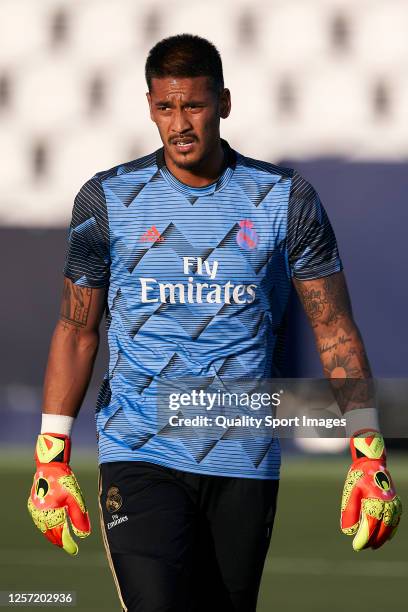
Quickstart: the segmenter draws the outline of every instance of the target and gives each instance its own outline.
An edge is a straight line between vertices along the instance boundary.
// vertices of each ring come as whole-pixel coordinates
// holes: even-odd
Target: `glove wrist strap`
[[[37,464],[52,463],[69,463],[70,458],[71,444],[70,438],[68,436],[61,434],[50,433],[42,433],[38,436],[34,456]]]
[[[350,448],[353,462],[366,459],[373,460],[381,460],[385,462],[386,458],[384,439],[379,431],[367,430],[363,430],[356,433],[350,440]]]

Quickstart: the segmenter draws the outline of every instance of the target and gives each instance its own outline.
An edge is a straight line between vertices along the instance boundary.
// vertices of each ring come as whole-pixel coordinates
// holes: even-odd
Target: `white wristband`
[[[352,437],[357,432],[364,429],[367,429],[375,431],[380,431],[378,416],[378,412],[376,408],[363,408],[351,410],[345,413],[344,416],[346,419],[346,437]]]
[[[42,413],[41,433],[53,433],[65,435],[70,437],[70,435],[74,420],[74,417],[63,415],[56,414]]]

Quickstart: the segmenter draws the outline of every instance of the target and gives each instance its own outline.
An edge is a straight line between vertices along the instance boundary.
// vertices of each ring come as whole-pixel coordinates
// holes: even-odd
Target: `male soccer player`
[[[53,335],[46,374],[42,425],[36,448],[37,469],[28,505],[35,522],[47,538],[73,555],[78,549],[68,527],[68,516],[75,534],[84,538],[91,530],[81,490],[69,466],[71,426],[86,392],[98,346],[98,326],[105,309],[111,360],[97,402],[96,419],[100,465],[100,503],[103,538],[123,609],[134,612],[254,611],[274,520],[279,480],[280,454],[278,440],[235,436],[232,430],[202,437],[186,426],[173,427],[160,421],[158,398],[161,384],[193,379],[199,387],[233,378],[259,380],[280,375],[288,297],[294,283],[312,325],[326,377],[369,380],[370,369],[360,335],[354,321],[335,238],[325,211],[314,188],[295,171],[249,158],[233,150],[220,136],[220,119],[229,117],[231,103],[229,90],[224,87],[221,59],[215,47],[203,38],[183,34],[160,41],[149,53],[146,64],[149,112],[159,131],[163,147],[147,156],[96,174],[80,189],[74,204],[66,262],[61,316]],[[342,530],[354,536],[354,548],[378,547],[395,532],[401,508],[385,465],[385,451],[373,408],[363,402],[365,422],[355,413],[349,422],[353,460],[345,485],[342,504]]]

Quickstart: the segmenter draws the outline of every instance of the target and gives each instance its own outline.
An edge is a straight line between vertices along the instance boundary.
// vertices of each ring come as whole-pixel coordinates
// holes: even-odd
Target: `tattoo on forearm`
[[[342,328],[335,330],[331,337],[326,334],[317,335],[317,343],[319,347],[320,358],[326,375],[330,378],[363,378],[372,376],[361,336],[357,327],[353,324],[347,332]]]
[[[325,343],[323,344],[319,347],[319,351],[321,355],[326,352],[331,351],[336,349],[340,346],[352,342],[352,338],[349,336],[346,337],[343,333],[336,341],[330,344]],[[350,349],[350,355],[351,353],[352,355],[351,351],[354,349]]]
[[[320,345],[319,350],[325,376],[330,380],[337,402],[343,411],[356,407],[375,406],[375,392],[369,364],[361,337],[357,327],[351,328],[347,334],[340,328],[328,343],[327,332],[324,336],[325,343]]]
[[[327,377],[332,378],[357,378],[361,377],[361,368],[356,366],[349,355],[342,356],[338,354],[333,354],[329,362],[324,365],[324,370]]]
[[[329,379],[334,394],[338,404],[343,412],[357,407],[370,407],[375,405],[375,390],[369,363],[360,333],[354,321],[350,300],[344,275],[340,272],[323,278],[307,281],[294,280],[294,283],[305,311],[313,328],[319,353],[325,376]]]
[[[87,323],[92,295],[92,288],[77,286],[69,282],[68,279],[64,279],[63,299],[61,309],[61,318],[68,324],[80,327],[85,327]]]
[[[375,394],[375,389],[374,380],[370,378],[361,379],[351,378],[345,379],[330,379],[330,382],[333,393],[338,404],[343,413],[349,410],[362,407],[374,407],[376,403]]]

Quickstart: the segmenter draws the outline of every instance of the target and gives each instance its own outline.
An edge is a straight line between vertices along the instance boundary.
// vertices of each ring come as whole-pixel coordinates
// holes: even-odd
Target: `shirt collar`
[[[221,139],[221,143],[225,152],[224,165],[222,172],[218,179],[214,182],[208,185],[201,187],[192,187],[180,181],[170,172],[165,163],[164,156],[164,148],[162,147],[156,151],[156,163],[163,177],[173,188],[187,195],[193,195],[198,197],[212,194],[220,190],[228,183],[234,172],[236,164],[236,152],[231,148],[226,140]]]

